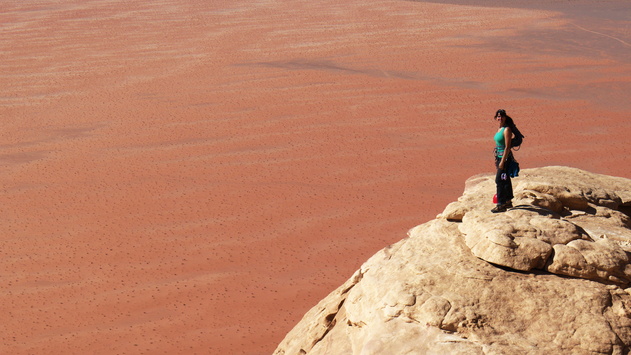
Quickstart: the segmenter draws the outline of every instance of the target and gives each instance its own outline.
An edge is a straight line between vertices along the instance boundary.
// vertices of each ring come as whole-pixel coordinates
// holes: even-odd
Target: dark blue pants
[[[510,155],[505,162],[505,169],[499,169],[499,162],[502,160],[498,157],[495,158],[495,163],[497,170],[496,176],[495,180],[497,189],[497,200],[498,204],[505,204],[511,201],[513,198],[512,182],[506,168],[509,164],[509,162],[513,159]]]

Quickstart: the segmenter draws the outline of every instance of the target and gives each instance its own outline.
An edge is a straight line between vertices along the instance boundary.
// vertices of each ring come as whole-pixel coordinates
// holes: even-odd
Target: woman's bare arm
[[[512,137],[512,132],[509,126],[504,129],[505,149],[502,158],[499,164],[499,166],[500,170],[504,170],[505,164],[506,161],[511,149]]]

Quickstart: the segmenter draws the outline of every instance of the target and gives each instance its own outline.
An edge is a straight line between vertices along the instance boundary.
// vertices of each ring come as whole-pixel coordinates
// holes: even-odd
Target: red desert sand
[[[0,354],[269,354],[308,309],[350,276],[370,255],[405,236],[408,229],[431,219],[461,194],[466,177],[493,172],[494,111],[504,107],[527,137],[516,157],[524,168],[563,164],[605,174],[631,177],[628,142],[631,131],[631,33],[628,23],[631,6],[627,1],[447,1],[298,0],[294,1],[203,1],[199,0],[117,1],[40,0],[0,2],[0,119],[0,226]]]

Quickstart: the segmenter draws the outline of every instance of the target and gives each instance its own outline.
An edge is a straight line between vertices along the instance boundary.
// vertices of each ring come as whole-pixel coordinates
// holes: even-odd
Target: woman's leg
[[[507,178],[505,188],[506,189],[505,194],[506,198],[504,199],[506,200],[505,204],[510,204],[512,207],[512,200],[514,196],[513,197],[512,181],[510,175],[508,175]]]
[[[505,190],[504,194],[505,198],[505,204],[509,204],[512,206],[513,193],[512,182],[510,175],[509,173],[508,175],[508,168],[512,163],[514,158],[513,157],[511,153],[508,158],[506,165],[505,171],[506,175],[505,185],[504,186]]]
[[[504,206],[510,203],[513,197],[512,188],[512,183],[510,177],[505,170],[497,169],[496,177],[495,182],[496,182],[497,204],[500,206]]]
[[[506,185],[507,179],[510,179],[504,171],[498,168],[496,174],[495,180],[496,184],[497,204],[500,205],[504,205],[507,201],[506,189]]]

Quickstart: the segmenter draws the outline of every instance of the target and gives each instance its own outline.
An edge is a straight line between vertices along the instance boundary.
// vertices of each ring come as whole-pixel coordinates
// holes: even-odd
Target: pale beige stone
[[[554,245],[554,256],[550,264],[546,268],[547,271],[557,274],[579,277],[590,279],[597,277],[595,266],[589,264],[585,259],[582,253],[575,248],[562,244]]]
[[[277,348],[275,354],[623,354],[631,351],[631,288],[627,288],[631,279],[631,267],[625,244],[631,242],[628,216],[617,209],[631,204],[631,180],[604,176],[566,167],[548,167],[536,169],[524,169],[515,183],[516,194],[531,202],[501,214],[490,213],[494,183],[491,176],[477,176],[468,180],[462,197],[434,220],[410,230],[407,238],[382,250],[369,259],[348,281],[308,312]]]
[[[436,217],[441,218],[449,220],[461,221],[464,216],[470,209],[465,205],[457,201],[449,204],[447,206],[443,212]]]

